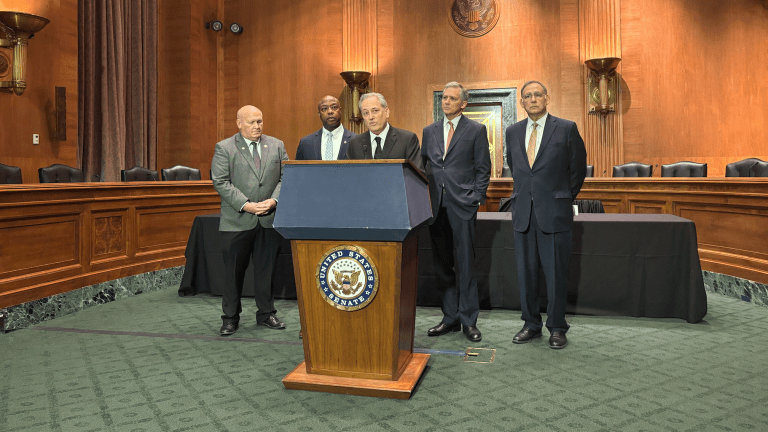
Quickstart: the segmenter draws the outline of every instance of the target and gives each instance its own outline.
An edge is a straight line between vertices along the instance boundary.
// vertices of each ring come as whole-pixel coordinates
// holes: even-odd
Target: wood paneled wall
[[[587,139],[592,141],[590,163],[602,162],[607,176],[614,159],[659,164],[685,160],[709,162],[709,176],[723,176],[725,163],[749,157],[768,158],[762,139],[768,135],[768,91],[760,83],[768,77],[768,45],[750,42],[768,39],[768,12],[758,1],[668,0],[499,0],[503,12],[495,29],[481,38],[463,38],[448,25],[448,1],[346,0],[351,5],[376,5],[376,67],[375,86],[390,102],[392,124],[419,133],[431,120],[431,103],[425,96],[433,88],[453,79],[469,84],[540,79],[547,84],[552,96],[551,113],[575,120]],[[343,1],[323,3],[304,0],[288,4],[263,0],[201,0],[194,2],[187,18],[202,35],[186,44],[187,51],[199,43],[198,51],[214,50],[204,60],[217,58],[216,138],[202,137],[198,130],[214,112],[204,98],[211,99],[210,87],[200,95],[199,79],[211,79],[203,69],[190,73],[195,86],[189,97],[203,109],[194,109],[200,119],[184,124],[190,140],[197,142],[175,152],[197,154],[205,172],[214,141],[235,133],[234,115],[239,107],[250,102],[264,110],[266,133],[284,140],[292,156],[300,138],[320,127],[314,105],[323,94],[343,95],[345,86],[338,74],[343,70]],[[621,54],[621,118],[595,119],[587,126],[584,56],[600,51]],[[201,30],[201,9],[210,10],[226,24],[237,21],[246,29],[242,36]],[[591,15],[584,11],[609,7],[613,24],[607,27],[598,20],[587,35]],[[739,109],[730,109],[722,92],[739,101]],[[582,45],[596,37],[606,39],[599,47]],[[598,30],[619,29],[620,33],[597,34]],[[166,123],[161,132],[177,128]]]
[[[224,63],[220,65],[221,104],[218,137],[222,139],[236,133],[236,111],[247,103],[261,109],[264,116],[264,133],[284,141],[289,157],[293,160],[300,138],[322,127],[317,112],[317,104],[321,97],[329,94],[340,98],[346,85],[340,75],[342,64],[342,5],[341,1],[325,2],[288,2],[225,0],[222,15],[225,27],[217,37],[223,41],[220,48]],[[244,33],[235,36],[226,29],[232,21],[243,25]],[[214,142],[210,142],[210,153],[212,157]]]
[[[205,23],[218,18],[218,4],[211,0],[197,0],[189,2],[158,1],[158,123],[157,166],[158,171],[178,164],[199,168],[203,179],[208,179],[214,145],[218,141],[217,136],[218,121],[217,116],[218,101],[221,96],[218,83],[219,43],[225,31],[234,36],[225,29],[219,32],[205,29]]]
[[[539,80],[546,84],[551,97],[550,110],[553,114],[582,122],[581,66],[579,62],[578,17],[577,1],[539,0],[500,1],[501,17],[493,30],[480,38],[466,38],[455,32],[450,25],[449,10],[451,2],[440,0],[394,2],[393,55],[393,73],[389,82],[390,94],[385,93],[391,109],[391,121],[395,126],[413,131],[420,136],[423,128],[432,122],[432,101],[424,96],[434,87],[453,81],[469,84],[481,82],[488,88],[493,82]],[[389,77],[381,77],[378,82],[380,86]]]
[[[623,101],[624,117],[624,159],[656,165],[684,160],[708,163],[709,177],[724,176],[726,163],[750,157],[768,159],[768,66],[768,12],[759,1],[749,0],[621,0]],[[654,168],[654,175],[660,175],[660,168]]]
[[[27,88],[21,96],[9,93],[0,93],[0,163],[21,167],[24,183],[39,183],[37,169],[56,163],[78,166],[77,155],[77,124],[78,90],[77,64],[78,58],[77,0],[5,0],[0,2],[0,9],[35,14],[49,19],[50,23],[29,41],[27,53],[28,57],[26,74]],[[55,108],[55,97],[54,90],[55,86],[66,87],[67,105],[66,115],[67,141],[54,140]],[[32,134],[40,134],[40,145],[32,145]]]

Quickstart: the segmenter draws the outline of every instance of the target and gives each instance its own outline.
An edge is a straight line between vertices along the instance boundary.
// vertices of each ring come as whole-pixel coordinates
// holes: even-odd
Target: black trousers
[[[225,282],[222,292],[222,319],[225,323],[230,322],[239,322],[239,316],[242,311],[241,300],[244,279],[249,259],[252,263],[254,272],[255,302],[257,307],[256,322],[264,321],[272,314],[276,313],[274,306],[274,295],[272,291],[272,280],[278,252],[282,237],[273,228],[265,228],[259,225],[252,230],[236,232],[221,232],[225,272]]]
[[[442,322],[452,324],[459,321],[466,326],[476,326],[477,317],[479,312],[479,297],[477,287],[477,280],[474,265],[475,256],[474,245],[476,212],[470,220],[464,220],[447,207],[441,207],[433,224],[429,226],[433,255],[435,276],[438,282],[438,290],[442,295],[442,311],[444,315]],[[454,245],[456,249],[456,258],[458,262],[458,284],[454,259]]]
[[[522,318],[525,322],[525,326],[535,331],[541,330],[542,324],[538,295],[538,270],[540,261],[544,272],[548,298],[546,326],[550,332],[557,331],[567,332],[569,325],[565,319],[569,266],[572,242],[572,230],[554,233],[544,233],[539,227],[532,208],[528,229],[523,232],[514,231],[520,298],[521,302]]]

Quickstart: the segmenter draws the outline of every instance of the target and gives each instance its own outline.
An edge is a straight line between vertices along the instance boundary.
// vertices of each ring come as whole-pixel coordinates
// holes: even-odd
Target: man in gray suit
[[[234,334],[239,324],[239,316],[242,311],[241,300],[244,276],[250,258],[253,264],[255,284],[255,299],[258,310],[256,315],[257,323],[274,329],[285,329],[285,324],[275,317],[272,277],[281,237],[272,227],[276,207],[280,191],[283,167],[281,162],[288,159],[283,142],[271,136],[263,135],[263,116],[261,111],[253,106],[244,106],[238,111],[236,123],[241,132],[216,144],[212,165],[212,179],[214,187],[221,197],[221,216],[219,229],[222,237],[224,262],[226,274],[222,300],[223,324],[219,332],[223,336]]]

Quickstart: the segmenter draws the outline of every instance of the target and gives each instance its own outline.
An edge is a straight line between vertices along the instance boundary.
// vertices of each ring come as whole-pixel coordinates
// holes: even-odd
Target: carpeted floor
[[[278,331],[255,326],[253,303],[248,299],[239,330],[233,338],[219,338],[220,297],[202,296],[179,298],[173,286],[52,320],[36,327],[0,335],[0,431],[499,431],[721,431],[768,430],[768,309],[709,292],[709,313],[701,324],[690,324],[676,319],[570,316],[569,348],[559,351],[549,349],[545,337],[523,346],[513,345],[511,339],[521,326],[518,311],[497,310],[481,312],[478,324],[484,340],[474,346],[498,349],[493,364],[464,363],[460,353],[470,345],[460,332],[437,338],[426,338],[426,329],[440,321],[438,308],[418,308],[415,348],[432,353],[426,374],[412,398],[404,401],[285,390],[280,380],[303,359],[296,301],[278,301],[278,315],[288,324],[288,330]]]

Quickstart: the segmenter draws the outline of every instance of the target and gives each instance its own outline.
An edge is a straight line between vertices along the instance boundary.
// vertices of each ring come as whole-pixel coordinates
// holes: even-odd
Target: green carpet
[[[709,312],[702,323],[692,324],[676,319],[570,316],[569,347],[559,351],[549,349],[545,337],[526,345],[512,345],[512,338],[522,325],[519,311],[495,310],[481,312],[478,324],[484,340],[474,346],[498,349],[493,364],[465,363],[457,353],[470,345],[460,332],[437,338],[426,338],[426,329],[440,321],[438,308],[418,308],[416,349],[434,350],[426,374],[412,398],[404,401],[285,390],[280,380],[303,359],[296,301],[277,301],[278,315],[289,327],[282,332],[255,325],[253,300],[247,298],[240,328],[231,340],[218,337],[221,298],[203,295],[180,298],[171,287],[89,309],[30,328],[0,335],[0,431],[502,431],[719,431],[768,430],[768,331],[768,309],[708,292]]]

